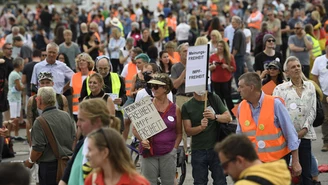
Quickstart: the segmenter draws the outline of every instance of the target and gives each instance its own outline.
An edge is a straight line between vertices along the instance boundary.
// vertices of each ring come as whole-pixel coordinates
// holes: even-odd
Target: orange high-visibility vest
[[[216,4],[212,3],[210,7],[211,12],[212,16],[217,16],[218,14],[218,9]]]
[[[77,112],[78,110],[79,101],[78,99],[80,98],[80,94],[82,87],[83,82],[82,81],[82,73],[80,72],[78,72],[73,75],[71,80],[72,80],[73,97],[72,102],[73,112]],[[95,73],[94,71],[90,71],[88,74],[88,76],[89,76],[94,73]],[[86,84],[87,86],[89,85],[87,84]]]
[[[174,52],[172,57],[169,53],[169,59],[171,60],[172,64],[174,64],[180,62],[180,56],[178,52]]]
[[[170,17],[166,18],[167,25],[168,27],[172,27],[173,30],[176,31],[177,23],[176,18],[172,16],[172,18],[168,18]]]
[[[125,82],[126,92],[127,96],[130,96],[131,95],[131,91],[132,83],[134,77],[137,73],[137,68],[136,64],[135,64],[132,62],[131,61],[128,65],[128,72],[126,77],[125,78]]]
[[[258,30],[260,30],[263,17],[263,15],[262,15],[260,20],[256,21],[257,22],[252,22],[248,23],[248,27],[250,28],[254,28]],[[260,11],[256,11],[256,12],[251,14],[250,16],[251,18],[255,18],[258,14],[262,14],[261,13]]]
[[[136,14],[131,14],[130,17],[131,21],[134,22],[136,21]]]
[[[241,130],[243,134],[247,135],[247,136],[253,144],[256,150],[260,160],[264,162],[270,162],[278,160],[282,158],[290,152],[287,145],[287,142],[283,134],[281,129],[276,127],[274,124],[274,101],[276,97],[265,95],[264,96],[258,120],[257,126],[252,116],[250,105],[244,100],[241,102],[239,115],[238,117]],[[284,101],[279,98],[282,102]]]

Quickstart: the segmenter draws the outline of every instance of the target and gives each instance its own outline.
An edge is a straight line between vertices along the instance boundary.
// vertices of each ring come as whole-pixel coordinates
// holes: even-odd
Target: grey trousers
[[[152,185],[157,185],[157,181],[158,177],[160,177],[162,185],[174,185],[176,172],[177,151],[177,149],[173,148],[173,149],[170,153],[160,156],[156,156],[152,157],[142,158],[141,168],[141,172],[147,179],[151,184]]]

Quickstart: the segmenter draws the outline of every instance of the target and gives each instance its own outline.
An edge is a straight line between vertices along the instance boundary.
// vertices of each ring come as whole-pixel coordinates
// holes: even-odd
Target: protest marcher
[[[225,174],[229,175],[235,183],[235,185],[256,184],[264,184],[264,182],[269,182],[266,184],[274,184],[289,185],[291,182],[291,178],[290,173],[284,160],[279,160],[274,162],[266,163],[262,163],[257,154],[253,146],[253,143],[249,140],[247,136],[243,135],[236,134],[232,134],[219,143],[215,147],[215,151],[218,152],[218,155],[221,162],[221,165],[224,170]]]
[[[71,159],[68,163],[63,176],[59,184],[60,185],[72,184],[77,185],[84,185],[84,181],[88,174],[92,170],[83,170],[83,166],[90,166],[86,157],[88,144],[86,138],[88,134],[103,127],[110,127],[116,129],[114,130],[120,131],[120,120],[111,115],[106,102],[99,98],[91,99],[85,100],[79,104],[79,108],[77,125],[82,133],[83,139],[79,140],[75,148]]]
[[[54,88],[57,94],[60,94],[66,91],[69,87],[69,83],[71,80],[71,78],[74,73],[66,64],[56,60],[59,50],[59,46],[52,42],[48,44],[46,49],[47,55],[46,59],[44,61],[40,62],[34,66],[33,75],[32,74],[31,84],[34,84],[36,87],[38,83],[38,75],[42,72],[51,72],[53,76]]]
[[[151,185],[143,176],[139,175],[131,159],[126,146],[124,140],[116,130],[109,128],[100,128],[99,130],[91,132],[88,136],[88,146],[89,150],[86,156],[88,159],[92,168],[99,168],[99,170],[91,173],[87,178],[84,185],[91,185],[95,183],[100,184],[105,184],[105,182],[111,184],[118,184],[141,185]]]
[[[94,73],[89,77],[88,84],[90,91],[90,95],[84,97],[82,101],[87,99],[100,98],[104,100],[106,102],[111,115],[115,115],[115,108],[114,103],[111,97],[107,94],[106,94],[102,88],[104,86],[104,82],[103,78],[100,74],[96,73]]]
[[[65,42],[61,43],[59,46],[59,51],[60,53],[64,53],[67,55],[68,59],[69,60],[65,62],[68,62],[72,70],[76,71],[76,66],[75,59],[81,52],[79,48],[78,44],[72,41],[72,35],[73,35],[71,30],[66,29],[66,30],[63,31],[63,35],[64,35]]]
[[[23,70],[24,65],[24,61],[22,58],[18,57],[14,59],[13,64],[14,69],[10,74],[8,78],[8,100],[10,108],[10,119],[9,124],[4,126],[8,127],[9,133],[10,136],[12,130],[14,130],[14,135],[18,137],[19,131],[19,119],[21,116],[20,114],[21,110],[22,92],[25,88],[21,81],[22,75],[21,71]]]
[[[170,185],[174,184],[175,180],[176,165],[177,157],[177,149],[181,141],[182,135],[182,130],[181,115],[180,108],[176,104],[172,102],[167,98],[167,94],[172,90],[173,86],[171,79],[164,73],[154,75],[152,79],[148,82],[151,86],[152,91],[154,95],[153,103],[167,127],[166,129],[150,138],[146,139],[142,139],[135,128],[133,128],[133,133],[141,143],[141,152],[143,156],[142,160],[141,171],[144,176],[149,180],[152,185],[157,184],[158,176],[161,180],[161,184],[166,185]]]
[[[57,177],[58,164],[58,160],[62,160],[62,157],[67,157],[72,155],[72,148],[73,142],[75,138],[75,124],[70,115],[66,112],[57,109],[55,105],[56,103],[56,93],[53,87],[43,87],[38,90],[37,99],[37,107],[43,111],[40,117],[34,122],[31,133],[32,141],[32,149],[28,160],[24,161],[25,166],[31,168],[36,161],[39,165],[39,181],[40,185],[46,184],[49,185],[54,185],[58,184]],[[57,150],[58,154],[58,159],[56,158],[54,151],[56,150],[51,148],[50,142],[48,138],[47,131],[42,128],[49,127],[49,131],[52,133]],[[45,127],[41,126],[44,125]]]
[[[236,133],[242,133],[247,135],[254,145],[259,158],[263,162],[270,162],[285,158],[287,164],[289,164],[290,159],[289,152],[292,156],[292,170],[294,176],[299,176],[302,171],[299,161],[298,151],[299,143],[297,133],[286,108],[280,99],[265,94],[261,89],[261,80],[258,74],[254,72],[250,72],[242,75],[239,79],[239,86],[238,90],[242,98],[244,99],[239,105],[237,114],[238,122]],[[266,151],[266,146],[276,146],[274,150]],[[267,138],[268,135],[275,136]],[[262,137],[257,138],[257,136],[263,136],[263,140]],[[263,108],[267,111],[262,111]]]
[[[302,80],[303,73],[302,72],[302,66],[297,58],[292,56],[287,58],[283,68],[290,79],[290,81],[284,83],[279,85],[274,89],[273,96],[277,96],[283,99],[297,133],[298,133],[298,137],[301,141],[298,149],[299,157],[300,164],[302,168],[301,181],[304,184],[312,184],[311,167],[311,140],[316,140],[316,134],[312,124],[315,119],[316,115],[316,93],[314,85],[311,82]]]
[[[183,104],[181,112],[182,112],[182,118],[184,127],[187,135],[192,136],[191,147],[192,150],[191,153],[192,175],[194,180],[194,184],[208,184],[208,169],[212,172],[213,184],[223,185],[227,184],[225,176],[224,176],[222,167],[220,166],[220,162],[216,154],[213,149],[217,140],[217,127],[221,124],[229,123],[232,119],[229,112],[222,102],[218,95],[214,94],[210,94],[206,95],[206,91],[201,91],[197,92],[194,92],[192,99],[187,102]],[[207,100],[207,96],[213,96],[212,102]],[[218,107],[218,113],[214,110],[213,106]],[[205,101],[209,101],[207,103],[208,107],[205,107]]]

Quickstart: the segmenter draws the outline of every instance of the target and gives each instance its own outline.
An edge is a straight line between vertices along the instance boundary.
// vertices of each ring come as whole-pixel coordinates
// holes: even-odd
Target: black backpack
[[[316,117],[313,123],[314,128],[315,127],[319,127],[318,126],[322,125],[322,124],[324,120],[325,116],[322,103],[320,99],[320,97],[318,93],[316,91]]]
[[[13,143],[10,137],[6,137],[2,139],[3,144],[2,157],[3,158],[10,158],[15,157],[15,154],[13,148]]]

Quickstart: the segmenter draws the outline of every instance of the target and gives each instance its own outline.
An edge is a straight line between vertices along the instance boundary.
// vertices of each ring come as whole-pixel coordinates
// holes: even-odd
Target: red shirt
[[[143,176],[139,175],[135,175],[134,174],[133,179],[130,179],[129,175],[125,173],[124,175],[123,173],[119,181],[116,185],[150,185],[150,183]],[[97,174],[96,179],[94,183],[97,185],[105,185],[104,179],[104,175],[103,175],[102,171],[99,171],[95,173]],[[93,173],[90,173],[90,175],[88,175],[85,181],[85,185],[93,185],[92,180]]]
[[[223,69],[221,65],[216,65],[216,68],[212,71],[211,72],[211,80],[214,82],[227,82],[232,78],[232,74],[236,71],[236,66],[235,61],[233,55],[229,55],[231,56],[230,63],[230,65],[235,69],[231,72],[226,69]],[[219,56],[215,53],[211,55],[209,60],[210,64],[215,63],[227,64],[223,57],[220,61],[220,59]]]

